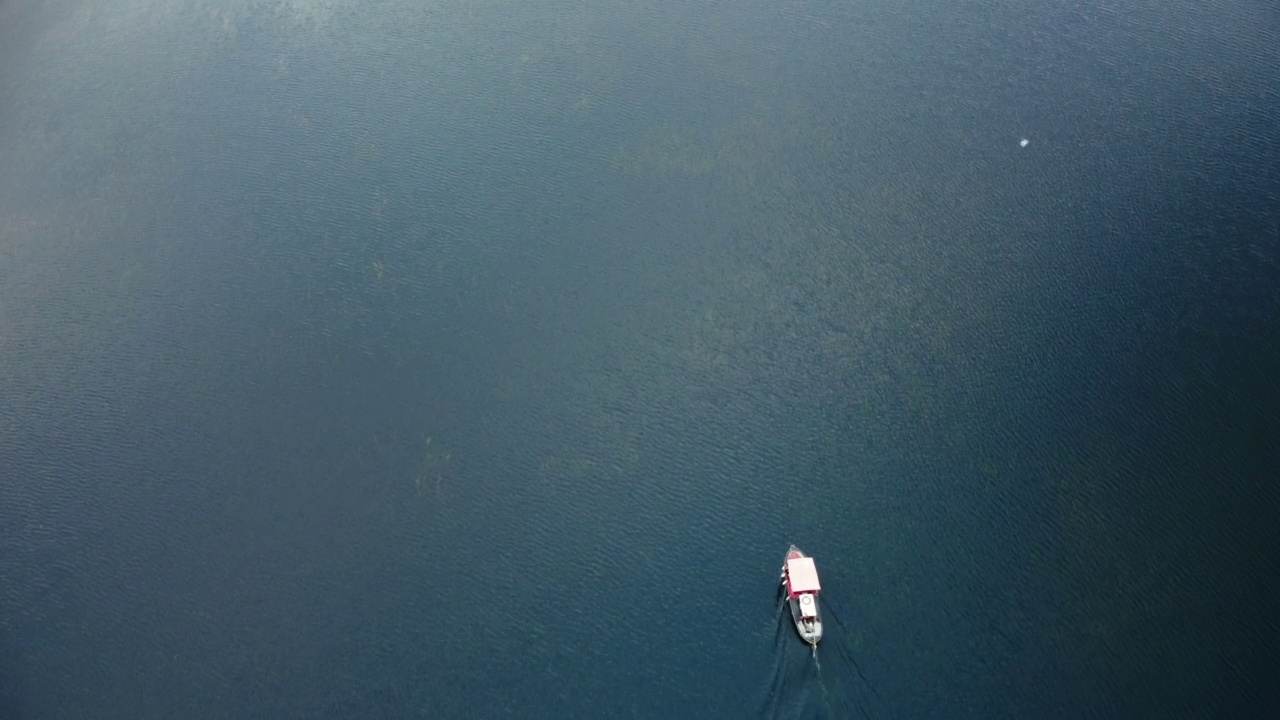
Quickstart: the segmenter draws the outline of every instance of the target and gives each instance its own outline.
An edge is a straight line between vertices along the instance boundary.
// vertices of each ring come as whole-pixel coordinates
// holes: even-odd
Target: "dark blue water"
[[[828,0],[694,3],[290,0],[168,3],[0,0],[0,718],[565,718],[1264,717],[1277,703],[1280,531],[1280,16],[1268,2],[851,3]],[[830,628],[815,661],[775,612],[776,571],[790,542],[817,556]]]

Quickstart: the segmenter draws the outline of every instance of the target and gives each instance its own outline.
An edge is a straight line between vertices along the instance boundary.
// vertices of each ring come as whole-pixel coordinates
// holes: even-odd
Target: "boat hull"
[[[797,632],[806,643],[815,646],[823,637],[823,626],[815,576],[814,583],[809,589],[813,591],[796,592],[788,575],[788,561],[794,558],[808,557],[795,546],[791,546],[784,560],[781,582],[781,587],[787,598],[793,622]]]

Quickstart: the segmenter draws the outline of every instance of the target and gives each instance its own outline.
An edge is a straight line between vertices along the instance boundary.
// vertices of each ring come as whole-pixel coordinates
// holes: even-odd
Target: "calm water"
[[[1280,441],[1280,15],[1266,2],[847,2],[800,0],[688,3],[540,0],[0,1],[0,718],[570,718],[1261,717],[1278,702]],[[831,625],[816,661],[778,619],[773,584],[791,542],[817,556]]]

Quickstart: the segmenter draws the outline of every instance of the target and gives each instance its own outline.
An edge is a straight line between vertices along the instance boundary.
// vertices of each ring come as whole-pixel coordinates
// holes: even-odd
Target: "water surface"
[[[597,2],[116,2],[10,0],[0,6],[0,710],[3,718],[523,717],[1259,717],[1276,701],[1276,474],[1280,467],[1280,138],[1280,17],[1262,3],[841,3],[822,0],[688,4]],[[833,625],[816,662],[776,616],[775,573],[790,542],[816,556]]]

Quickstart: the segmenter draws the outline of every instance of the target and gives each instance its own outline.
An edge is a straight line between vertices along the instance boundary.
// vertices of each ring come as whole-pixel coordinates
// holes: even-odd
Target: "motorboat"
[[[815,647],[822,637],[823,628],[818,601],[818,596],[821,588],[814,560],[792,544],[787,554],[782,569],[781,583],[786,593],[793,620],[798,633],[804,641]]]

